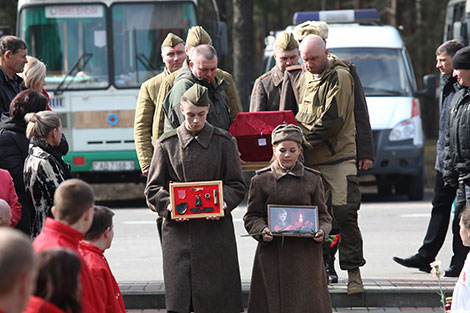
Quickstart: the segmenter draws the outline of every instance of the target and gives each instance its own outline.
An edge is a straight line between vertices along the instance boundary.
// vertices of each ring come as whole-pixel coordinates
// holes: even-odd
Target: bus
[[[444,41],[455,39],[461,40],[464,45],[469,45],[470,21],[470,0],[451,0],[448,2],[445,22],[444,35]]]
[[[69,1],[45,0],[20,0],[18,4],[17,35],[25,41],[28,47],[28,54],[42,60],[47,66],[46,89],[50,97],[50,107],[60,114],[64,132],[69,144],[69,152],[63,159],[69,164],[75,177],[94,183],[142,181],[142,177],[135,149],[133,130],[135,108],[140,86],[146,80],[162,72],[164,67],[161,57],[160,45],[169,31],[185,39],[189,28],[197,24],[197,0],[167,0],[163,1],[129,0],[81,0]]]

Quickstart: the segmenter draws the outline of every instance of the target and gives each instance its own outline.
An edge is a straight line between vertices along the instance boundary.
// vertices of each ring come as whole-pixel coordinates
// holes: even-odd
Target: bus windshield
[[[163,71],[164,67],[161,57],[161,45],[167,33],[171,32],[185,39],[188,28],[196,24],[195,6],[189,2],[168,2],[126,3],[116,3],[111,7],[113,28],[114,74],[115,85],[119,88],[138,87],[146,80]]]
[[[146,80],[163,71],[164,65],[161,59],[160,46],[168,32],[172,32],[185,39],[188,28],[196,24],[196,13],[194,3],[189,1],[164,1],[160,2],[116,2],[110,8],[98,3],[72,3],[64,5],[38,5],[25,7],[20,11],[18,35],[28,44],[28,53],[44,62],[47,67],[46,90],[107,89],[111,84],[118,88],[138,88]]]
[[[28,46],[28,53],[43,61],[47,66],[46,89],[55,89],[60,85],[62,89],[77,89],[106,88],[109,84],[106,30],[106,6],[99,4],[73,4],[71,5],[52,5],[25,7],[20,14],[20,23],[19,36],[25,39]]]
[[[377,48],[332,48],[328,50],[335,54],[342,60],[352,62],[356,67],[366,96],[411,96],[411,87],[407,72],[401,51],[397,49]]]

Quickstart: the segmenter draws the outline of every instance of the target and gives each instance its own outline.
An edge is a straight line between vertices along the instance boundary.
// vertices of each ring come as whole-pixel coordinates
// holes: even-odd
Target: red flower
[[[330,247],[334,247],[337,243],[339,240],[339,234],[336,234],[336,235],[333,241],[331,242]]]
[[[282,228],[278,225],[277,224],[274,228],[275,231],[280,231],[281,229]]]
[[[298,221],[296,223],[295,221],[295,225],[294,223],[295,228],[300,228],[302,226],[302,222]]]

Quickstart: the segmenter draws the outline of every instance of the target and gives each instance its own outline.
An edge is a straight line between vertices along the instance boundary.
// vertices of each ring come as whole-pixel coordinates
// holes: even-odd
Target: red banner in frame
[[[204,218],[210,216],[220,217],[224,216],[223,203],[223,185],[221,180],[217,180],[215,181],[185,182],[173,182],[169,184],[170,194],[170,201],[172,209],[171,214],[171,219],[186,218]]]

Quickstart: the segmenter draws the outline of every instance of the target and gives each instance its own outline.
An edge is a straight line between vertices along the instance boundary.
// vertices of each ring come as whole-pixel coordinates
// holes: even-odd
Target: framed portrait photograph
[[[171,219],[184,218],[205,218],[209,216],[220,217],[224,216],[223,203],[223,192],[222,187],[223,185],[221,180],[215,181],[185,182],[173,182],[169,184],[170,194],[170,203],[172,208],[171,215]]]
[[[268,226],[274,236],[290,236],[313,237],[315,232],[318,231],[318,210],[317,206],[286,205],[268,204]]]

